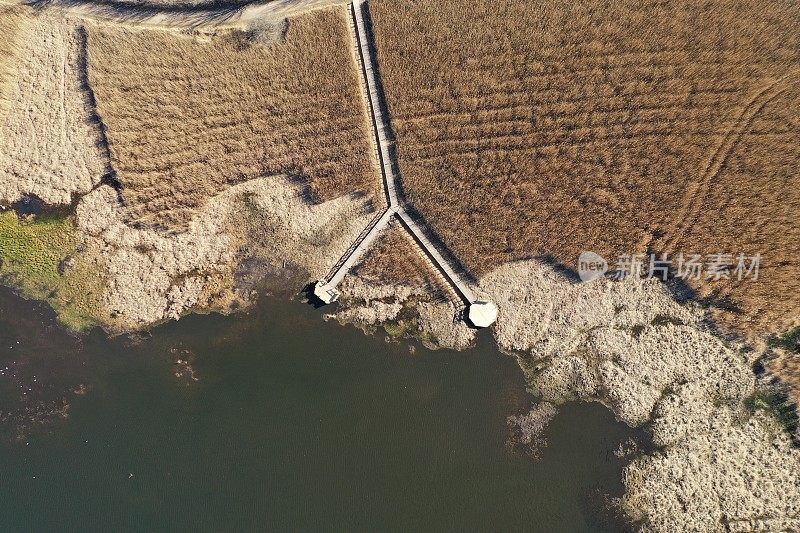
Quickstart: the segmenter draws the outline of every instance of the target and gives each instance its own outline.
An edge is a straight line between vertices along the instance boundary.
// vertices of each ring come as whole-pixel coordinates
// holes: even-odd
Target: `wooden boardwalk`
[[[385,192],[389,206],[400,207],[396,188],[397,174],[390,156],[390,145],[386,134],[388,128],[382,112],[381,101],[374,64],[369,37],[364,19],[364,0],[354,0],[350,5],[352,34],[362,76],[362,82],[365,87],[366,91],[370,116],[375,133],[378,160]]]
[[[395,213],[394,209],[388,208],[383,214],[368,230],[363,236],[356,246],[346,255],[340,265],[326,281],[328,285],[335,288],[342,280],[347,273],[358,261],[371,246],[379,234],[388,224]]]
[[[461,298],[465,304],[469,305],[476,300],[474,293],[426,236],[422,228],[403,210],[399,210],[397,214],[403,226],[412,236],[432,262],[435,268],[442,273],[447,281]]]
[[[456,267],[448,262],[428,237],[425,230],[409,215],[399,198],[398,191],[400,180],[395,164],[391,156],[391,144],[387,134],[390,130],[384,116],[382,104],[383,99],[378,81],[372,49],[370,45],[370,37],[364,15],[366,0],[354,0],[350,6],[351,22],[350,26],[356,59],[361,73],[364,97],[374,131],[373,143],[379,168],[387,206],[386,211],[366,229],[336,265],[327,278],[318,283],[318,296],[326,302],[335,300],[339,295],[335,288],[374,242],[381,230],[385,228],[393,217],[397,216],[401,225],[410,235],[428,261],[458,298],[467,306],[476,302],[475,294],[457,272]]]

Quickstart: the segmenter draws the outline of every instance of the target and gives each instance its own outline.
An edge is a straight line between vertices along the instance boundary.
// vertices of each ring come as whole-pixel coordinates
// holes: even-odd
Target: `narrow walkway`
[[[352,34],[362,76],[362,82],[366,91],[370,116],[375,132],[375,139],[379,164],[388,204],[390,206],[400,206],[396,190],[397,177],[390,156],[390,145],[386,136],[387,126],[381,111],[381,96],[378,92],[377,74],[374,68],[372,54],[369,45],[369,40],[364,19],[365,0],[355,0],[350,5]]]
[[[410,235],[432,265],[469,309],[468,317],[475,326],[488,326],[496,320],[497,308],[492,302],[478,301],[471,289],[430,241],[424,229],[408,214],[398,196],[399,178],[390,150],[391,145],[386,133],[389,129],[381,108],[382,97],[365,18],[366,0],[354,0],[350,5],[350,27],[356,59],[359,64],[365,100],[375,133],[374,144],[387,206],[385,211],[371,222],[337,263],[327,277],[316,284],[314,293],[325,303],[330,303],[339,298],[337,286],[373,243],[392,218],[397,216],[401,225]],[[86,0],[50,0],[45,4],[32,0],[0,0],[0,6],[25,6],[35,9],[53,9],[78,18],[164,30],[219,30],[245,27],[253,21],[285,18],[310,10],[344,3],[348,0],[258,0],[238,7],[176,7],[151,5],[139,6],[116,2],[94,2]]]
[[[387,137],[388,126],[381,107],[382,96],[380,92],[375,65],[364,15],[367,0],[354,0],[350,7],[352,20],[351,31],[357,60],[359,64],[366,103],[375,134],[374,143],[387,205],[386,211],[368,227],[326,278],[316,284],[314,294],[325,303],[332,303],[340,297],[337,287],[347,273],[359,260],[394,216],[398,217],[402,227],[406,229],[432,264],[469,309],[468,316],[473,325],[483,327],[491,325],[497,318],[497,308],[493,302],[477,301],[474,293],[449,262],[442,255],[428,238],[425,231],[408,213],[399,199],[397,192],[400,180],[398,173],[390,155],[390,143]]]

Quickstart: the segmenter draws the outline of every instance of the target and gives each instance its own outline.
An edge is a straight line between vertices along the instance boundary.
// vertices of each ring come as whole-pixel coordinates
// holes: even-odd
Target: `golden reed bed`
[[[157,31],[128,31],[114,26],[89,30],[90,79],[97,98],[99,113],[107,127],[113,164],[121,183],[131,223],[182,230],[200,205],[227,186],[269,174],[287,174],[309,182],[309,196],[317,201],[359,191],[371,193],[376,182],[368,138],[369,130],[351,50],[345,9],[328,9],[300,16],[289,21],[284,37],[265,45],[243,33],[223,34],[206,43]]]
[[[691,282],[691,287],[715,306],[718,321],[746,332],[784,331],[797,319],[800,305],[800,180],[797,173],[800,156],[798,102],[800,91],[800,5],[790,1],[769,2],[716,0],[711,2],[612,1],[532,2],[518,0],[429,2],[409,0],[372,0],[370,4],[382,77],[396,139],[400,167],[408,198],[477,277],[508,261],[536,256],[574,269],[579,252],[590,249],[610,259],[629,253],[763,254],[758,281]]]

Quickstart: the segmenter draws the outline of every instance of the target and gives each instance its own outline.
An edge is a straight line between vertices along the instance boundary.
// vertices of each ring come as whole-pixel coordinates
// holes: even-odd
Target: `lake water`
[[[509,450],[506,417],[529,408],[530,401],[516,362],[498,352],[485,331],[477,348],[461,353],[394,343],[322,320],[322,310],[280,298],[265,299],[252,311],[230,317],[197,315],[158,327],[142,339],[108,338],[100,332],[77,338],[58,328],[46,307],[21,300],[5,289],[0,291],[0,413],[5,420],[0,447],[0,530],[97,530],[112,531],[213,530],[350,530],[617,531],[619,527],[604,510],[603,495],[620,496],[623,462],[611,452],[633,434],[600,405],[573,404],[563,407],[547,431],[548,444],[537,461]]]

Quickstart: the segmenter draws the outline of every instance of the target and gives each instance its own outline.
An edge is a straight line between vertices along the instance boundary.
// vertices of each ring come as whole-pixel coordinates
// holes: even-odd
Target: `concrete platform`
[[[487,301],[476,301],[471,303],[468,310],[468,317],[470,321],[475,327],[482,328],[491,326],[497,319],[498,315],[498,308],[493,302]]]
[[[325,282],[320,281],[315,284],[313,294],[325,304],[330,304],[338,300],[340,293],[335,287]]]

